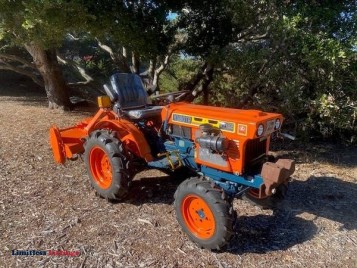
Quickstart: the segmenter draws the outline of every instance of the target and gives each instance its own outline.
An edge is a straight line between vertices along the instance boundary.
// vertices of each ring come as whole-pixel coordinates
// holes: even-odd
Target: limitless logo
[[[28,256],[32,256],[47,255],[47,251],[31,250],[12,250],[12,255],[14,256],[21,255]]]
[[[12,250],[12,252],[11,252],[13,256],[42,256],[46,255],[50,256],[69,257],[76,257],[80,255],[80,251],[76,251],[58,250],[59,251],[53,250],[49,250],[45,251],[41,250]]]

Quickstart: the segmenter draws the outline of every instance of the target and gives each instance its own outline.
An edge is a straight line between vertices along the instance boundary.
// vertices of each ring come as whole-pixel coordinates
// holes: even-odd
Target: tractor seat
[[[116,111],[120,111],[132,119],[144,119],[158,116],[161,114],[162,106],[153,106],[149,97],[144,87],[141,79],[138,75],[134,74],[120,73],[116,73],[110,77],[110,85],[106,84],[104,88],[106,92],[113,102],[115,102],[114,108]]]

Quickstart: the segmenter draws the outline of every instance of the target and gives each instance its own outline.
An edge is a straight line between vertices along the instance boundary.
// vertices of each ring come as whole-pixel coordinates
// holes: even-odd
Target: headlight
[[[281,125],[280,119],[276,119],[275,124],[275,129],[279,129]]]
[[[257,132],[257,136],[261,136],[263,134],[264,130],[264,127],[261,123],[258,127]]]

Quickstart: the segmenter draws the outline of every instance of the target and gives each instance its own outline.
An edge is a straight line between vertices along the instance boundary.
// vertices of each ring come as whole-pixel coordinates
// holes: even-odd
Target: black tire
[[[104,130],[96,130],[90,134],[84,145],[85,152],[84,153],[84,160],[90,180],[91,185],[99,196],[112,201],[125,199],[129,191],[129,185],[131,177],[127,167],[127,162],[121,141],[115,137],[114,133]],[[111,181],[107,180],[104,188],[104,179],[103,184],[97,170],[102,168],[101,167],[97,168],[96,160],[93,155],[97,151],[103,155],[103,158],[108,161],[108,170],[105,171],[107,176],[111,176]]]
[[[272,195],[265,198],[260,199],[255,197],[255,195],[251,194],[249,190],[242,196],[242,198],[250,203],[263,209],[276,209],[280,207],[287,193],[288,188],[288,184],[280,184],[276,189],[276,193]]]
[[[233,234],[233,228],[236,214],[230,202],[228,202],[223,191],[211,186],[211,183],[197,178],[191,178],[181,183],[175,193],[175,203],[174,203],[177,219],[183,230],[189,237],[195,243],[202,248],[219,250],[228,244]],[[203,200],[207,206],[209,211],[204,212],[203,207],[199,210],[185,208],[188,199],[197,197],[199,200]],[[199,224],[205,224],[204,221],[211,221],[212,226],[214,226],[213,231],[211,229],[201,230],[196,229],[198,233],[191,231],[196,228],[190,227],[186,220],[190,215],[192,220]],[[187,211],[195,211],[187,217]],[[205,238],[200,234],[204,233]],[[211,217],[213,214],[213,224]],[[194,221],[193,217],[197,217]]]

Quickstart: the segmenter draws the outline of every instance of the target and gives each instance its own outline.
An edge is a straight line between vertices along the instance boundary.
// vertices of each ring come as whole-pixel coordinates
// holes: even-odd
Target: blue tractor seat
[[[145,119],[158,116],[161,114],[162,106],[152,106],[152,103],[144,87],[141,79],[138,75],[134,74],[122,73],[116,73],[110,77],[110,84],[103,85],[106,92],[111,99],[111,101],[115,103],[114,110],[119,111],[123,113],[131,119]]]

